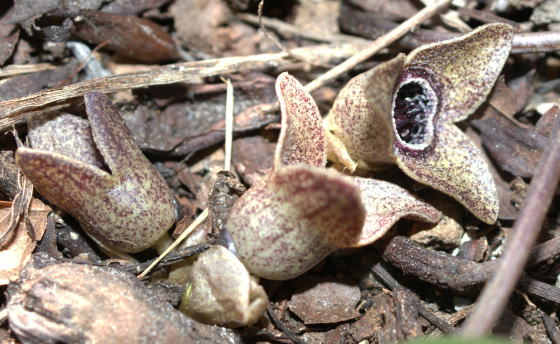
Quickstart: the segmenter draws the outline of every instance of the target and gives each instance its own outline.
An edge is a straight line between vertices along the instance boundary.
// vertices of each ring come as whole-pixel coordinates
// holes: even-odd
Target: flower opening
[[[393,126],[401,144],[411,149],[420,150],[425,148],[431,143],[434,131],[433,119],[436,112],[438,100],[436,94],[430,85],[429,82],[421,78],[411,78],[405,80],[399,84],[394,95],[392,117]]]

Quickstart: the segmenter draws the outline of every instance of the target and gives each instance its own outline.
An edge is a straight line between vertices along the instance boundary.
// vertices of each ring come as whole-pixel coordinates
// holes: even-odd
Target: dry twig
[[[386,34],[380,37],[374,41],[367,47],[325,73],[305,86],[306,91],[311,92],[321,87],[343,73],[347,72],[359,64],[363,62],[378,52],[385,47],[403,37],[406,33],[446,8],[451,2],[451,0],[442,0],[424,8]]]
[[[77,98],[83,96],[86,92],[94,90],[105,93],[109,93],[157,85],[163,85],[181,82],[190,83],[200,83],[203,78],[242,72],[282,67],[293,63],[293,58],[288,54],[282,52],[239,57],[230,57],[166,65],[138,72],[116,75],[84,81],[59,88],[49,89],[23,97],[0,102],[0,130],[5,129],[16,123],[20,123],[28,118],[30,111],[36,111],[66,101],[71,98]],[[347,58],[360,50],[363,46],[359,45],[343,44],[345,45],[324,45],[292,49],[292,53],[297,56],[305,56],[308,60],[321,61],[336,59]]]
[[[510,296],[522,273],[542,225],[545,216],[560,179],[560,116],[555,121],[553,130],[550,136],[548,149],[544,152],[531,184],[522,210],[513,228],[512,234],[500,263],[497,273],[486,286],[477,302],[474,313],[468,319],[461,333],[467,337],[475,337],[483,335],[490,331],[503,311]],[[559,110],[556,106],[553,110],[558,115]]]
[[[456,331],[448,322],[442,319],[429,310],[425,305],[420,302],[415,302],[419,314],[438,328],[444,333],[449,334],[455,333]],[[378,278],[392,290],[399,289],[411,294],[414,293],[403,286],[389,274],[389,273],[379,262],[372,267],[372,271]]]

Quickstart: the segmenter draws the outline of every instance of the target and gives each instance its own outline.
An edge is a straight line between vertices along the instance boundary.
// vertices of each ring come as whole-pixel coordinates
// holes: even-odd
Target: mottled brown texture
[[[91,129],[88,121],[77,116],[65,113],[55,113],[46,116],[42,116],[36,119],[31,119],[28,123],[28,136],[31,148],[58,153],[68,157],[99,168],[103,168],[103,159],[97,149],[93,138]]]
[[[251,326],[263,315],[268,303],[268,298],[264,290],[251,276],[237,256],[221,245],[216,245],[200,255],[193,266],[190,281],[192,289],[185,295],[181,304],[181,311],[196,320],[210,324],[231,327]]]
[[[360,236],[365,217],[365,211],[361,202],[359,189],[351,182],[337,174],[313,167],[305,166],[292,166],[280,169],[250,188],[233,206],[227,227],[237,248],[239,257],[251,272],[264,278],[281,280],[293,278],[309,270],[330,253],[339,248],[354,246]]]
[[[272,168],[276,143],[269,138],[262,135],[255,135],[235,139],[233,143],[233,153],[232,158],[235,169],[243,181],[248,185],[252,185],[253,184]]]
[[[437,192],[429,192],[425,197],[429,203],[442,212],[442,220],[435,224],[420,223],[418,222],[411,224],[408,237],[412,240],[425,246],[436,249],[453,249],[459,247],[464,231],[461,225],[461,218],[463,214],[462,208],[459,204],[448,197],[444,196]]]
[[[292,296],[288,304],[289,309],[299,317],[306,325],[311,324],[331,324],[351,320],[356,318],[361,314],[355,309],[360,299],[360,289],[356,283],[348,279],[332,278],[321,278],[304,276],[297,280],[298,289]]]
[[[21,169],[43,196],[75,217],[90,236],[103,245],[118,251],[127,252],[137,252],[152,246],[174,222],[174,212],[170,192],[164,180],[138,148],[115,108],[107,97],[99,93],[90,92],[85,95],[86,107],[94,140],[111,174],[92,166],[56,153],[25,148],[17,149],[16,160]]]
[[[396,185],[383,181],[366,178],[355,177],[353,180],[360,188],[362,201],[366,210],[366,220],[361,235],[360,239],[356,246],[364,246],[372,243],[381,237],[402,217],[432,223],[438,222],[441,218],[441,214],[438,210],[411,194],[406,190]]]
[[[278,78],[276,82],[276,91],[280,104],[282,116],[282,130],[279,137],[275,155],[274,168],[277,169],[283,166],[302,164],[320,167],[326,166],[326,143],[325,134],[322,126],[320,114],[318,108],[310,94],[304,90],[303,86],[293,77],[286,73],[282,73]]]
[[[16,284],[12,284],[9,291],[8,316],[10,327],[22,343],[106,343],[110,342],[127,344],[154,343],[170,344],[175,343],[240,343],[239,336],[231,330],[205,325],[188,318],[176,310],[168,302],[163,302],[132,275],[109,267],[98,267],[85,264],[63,263],[50,263],[44,258],[35,257],[34,264],[29,264]]]
[[[339,93],[326,119],[327,128],[340,140],[343,147],[330,149],[330,153],[334,153],[334,158],[352,172],[359,166],[360,161],[371,169],[380,164],[392,164],[395,160],[391,155],[391,149],[394,139],[386,134],[392,132],[389,123],[389,116],[391,109],[391,92],[401,72],[405,57],[401,54],[395,58],[353,78],[347,83]],[[347,153],[352,159],[348,164]],[[332,140],[328,143],[340,146]],[[344,152],[344,146],[347,152]]]

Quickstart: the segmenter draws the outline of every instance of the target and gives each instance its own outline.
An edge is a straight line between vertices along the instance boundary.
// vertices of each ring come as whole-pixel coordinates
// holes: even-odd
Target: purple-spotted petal
[[[124,123],[115,107],[107,96],[98,92],[87,92],[84,96],[85,105],[93,136],[97,148],[103,157],[105,162],[110,169],[113,175],[120,175],[139,168],[145,168],[147,164],[152,165],[143,154],[138,146],[129,130]]]
[[[359,189],[354,183],[336,173],[313,167],[303,166],[291,166],[277,170],[250,188],[233,206],[226,226],[237,248],[238,255],[250,272],[262,277],[275,280],[283,280],[293,278],[309,270],[329,254],[338,248],[355,246],[360,237],[365,217],[365,211],[361,201]]]
[[[98,242],[113,250],[124,252],[137,252],[152,246],[174,223],[174,209],[170,192],[163,178],[137,147],[124,123],[106,96],[98,93],[87,93],[86,98],[86,107],[94,140],[105,161],[111,170],[111,175],[94,166],[51,152],[22,148],[16,150],[16,161],[24,173],[44,197],[76,218],[84,230]]]
[[[44,197],[50,200],[57,200],[56,204],[63,208],[67,208],[76,207],[84,210],[83,214],[77,217],[82,218],[86,218],[90,215],[87,212],[87,203],[100,194],[109,191],[113,186],[113,179],[108,173],[100,169],[71,158],[56,153],[28,148],[19,148],[16,152],[16,160],[23,173],[28,177]]]
[[[392,96],[391,94],[396,81],[401,73],[404,61],[404,55],[399,55],[393,59],[377,66],[370,70],[355,77],[348,82],[340,92],[333,105],[327,117],[327,127],[346,148],[349,156],[354,160],[354,164],[348,163],[344,166],[352,171],[360,160],[371,167],[381,164],[395,163],[390,152],[393,140],[390,134],[391,130],[389,118],[391,110]],[[348,161],[344,154],[338,153],[340,149],[333,152],[339,160]]]
[[[360,240],[356,246],[364,246],[370,244],[378,239],[382,236],[401,218],[408,218],[433,223],[438,222],[441,218],[441,213],[435,208],[421,200],[404,189],[391,183],[368,178],[363,178],[357,177],[352,180],[360,187],[362,197],[362,201],[366,210],[366,219]]]
[[[438,110],[439,120],[445,122],[456,122],[467,118],[485,99],[492,88],[510,53],[513,35],[513,29],[509,24],[496,23],[482,26],[467,34],[454,39],[421,47],[415,50],[408,55],[397,90],[403,85],[413,83],[415,79],[426,80],[439,99]]]
[[[487,223],[495,223],[498,213],[498,198],[496,185],[481,151],[467,137],[463,132],[454,125],[442,125],[436,126],[436,144],[420,152],[406,150],[396,147],[397,164],[406,174],[417,181],[428,185],[451,196],[461,203],[478,218]]]
[[[301,164],[305,164],[313,166],[322,167],[326,165],[326,142],[324,130],[322,126],[321,117],[317,105],[311,96],[296,79],[287,73],[283,73],[278,76],[276,83],[276,92],[281,106],[282,122],[282,126],[275,154],[274,168],[277,169],[283,166],[287,166]]]

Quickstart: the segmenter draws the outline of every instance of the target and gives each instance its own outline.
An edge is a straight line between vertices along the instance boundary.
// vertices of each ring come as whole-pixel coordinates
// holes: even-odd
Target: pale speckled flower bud
[[[25,148],[19,148],[16,153],[16,160],[22,171],[38,190],[41,195],[76,218],[84,230],[95,240],[105,247],[122,252],[137,252],[152,246],[174,223],[174,212],[171,193],[162,177],[142,153],[134,141],[131,134],[108,98],[101,93],[89,92],[84,97],[89,121],[95,144],[111,173],[99,168],[54,152]]]

